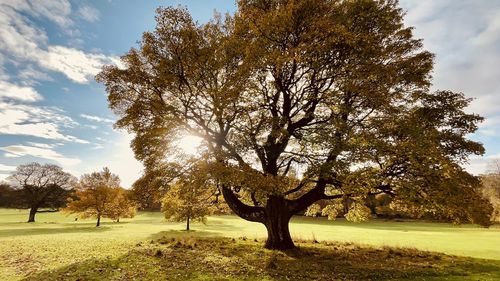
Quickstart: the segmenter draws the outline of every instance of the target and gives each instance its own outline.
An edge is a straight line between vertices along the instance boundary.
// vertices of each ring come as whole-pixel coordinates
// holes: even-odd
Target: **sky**
[[[109,167],[111,171],[119,175],[123,186],[127,188],[141,175],[142,165],[135,159],[129,146],[132,136],[112,128],[116,118],[107,106],[106,95],[103,86],[93,80],[103,65],[119,63],[119,56],[136,46],[143,32],[154,28],[155,9],[159,6],[186,6],[194,18],[201,23],[208,21],[215,11],[233,13],[236,9],[235,2],[227,0],[148,1],[120,0],[73,1],[67,0],[0,0],[0,180],[8,176],[18,165],[34,161],[42,163],[55,163],[76,176]],[[486,173],[489,162],[500,157],[500,0],[401,0],[401,5],[406,11],[405,24],[415,27],[414,33],[417,38],[423,38],[426,49],[436,54],[433,89],[444,89],[462,92],[467,96],[474,99],[468,110],[486,117],[477,132],[469,137],[483,143],[487,153],[481,157],[472,157],[466,169],[475,174]],[[185,149],[190,149],[188,140]]]

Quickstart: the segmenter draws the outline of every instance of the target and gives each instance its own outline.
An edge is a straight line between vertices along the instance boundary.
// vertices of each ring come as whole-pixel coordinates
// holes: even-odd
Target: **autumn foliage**
[[[461,93],[430,90],[434,55],[423,48],[423,41],[413,37],[412,28],[403,24],[404,13],[397,1],[267,0],[240,0],[235,15],[217,15],[207,24],[196,23],[185,8],[159,8],[156,15],[157,29],[144,33],[141,43],[122,57],[123,67],[106,66],[96,79],[107,87],[109,105],[120,118],[116,125],[136,134],[132,146],[137,158],[144,163],[146,170],[161,166],[175,151],[173,144],[185,134],[202,137],[208,163],[214,166],[212,175],[231,210],[242,218],[264,224],[268,231],[267,248],[286,249],[294,247],[288,228],[289,218],[321,200],[336,202],[349,199],[353,207],[352,220],[360,220],[359,214],[366,214],[365,198],[384,193],[411,207],[417,207],[457,221],[489,222],[488,203],[481,196],[479,179],[467,173],[462,166],[470,156],[485,153],[482,145],[467,138],[469,134],[474,133],[482,117],[466,112],[470,101]]]
[[[67,207],[63,211],[70,213],[77,213],[82,218],[97,218],[96,226],[100,226],[101,218],[105,217],[117,221],[121,218],[129,218],[134,216],[136,212],[136,205],[128,198],[124,189],[119,186],[120,181],[118,176],[110,172],[108,168],[105,168],[101,171],[83,175],[78,183],[74,197],[77,199],[69,198]]]
[[[162,209],[166,219],[174,221],[186,221],[186,230],[190,230],[190,221],[200,221],[204,223],[208,215],[212,214],[215,210],[217,188],[214,184],[214,181],[210,179],[205,162],[196,162],[191,164],[169,189],[162,201]]]

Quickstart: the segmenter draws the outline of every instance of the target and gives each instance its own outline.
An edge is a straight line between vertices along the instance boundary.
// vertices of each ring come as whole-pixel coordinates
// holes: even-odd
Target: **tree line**
[[[36,213],[62,211],[68,214],[75,214],[81,218],[97,218],[96,226],[100,225],[101,218],[109,218],[118,222],[122,218],[132,218],[136,213],[137,209],[149,211],[163,211],[166,219],[179,222],[186,221],[186,230],[190,230],[190,221],[205,221],[210,214],[230,214],[230,210],[225,204],[215,182],[211,179],[207,163],[191,159],[189,165],[183,167],[179,165],[165,173],[145,173],[142,177],[135,181],[130,191],[120,187],[120,178],[105,167],[102,171],[85,174],[78,180],[55,165],[34,163],[19,166],[9,178],[10,184],[6,182],[0,183],[0,207],[11,208],[30,209],[28,222],[34,222]],[[388,218],[420,219],[459,222],[438,213],[426,212],[424,208],[406,205],[385,194],[368,196],[362,204],[347,197],[335,204],[325,201],[320,201],[310,206],[302,214],[306,216],[326,216],[330,221],[342,217],[354,222],[365,221],[373,217]],[[490,215],[478,222],[482,225],[487,226],[494,222],[500,222],[500,162],[493,162],[490,172],[480,176],[482,184],[481,193],[491,204]]]
[[[101,218],[108,218],[118,222],[121,218],[129,218],[134,217],[138,208],[145,210],[162,210],[165,214],[166,219],[174,221],[186,221],[186,229],[190,230],[190,221],[206,221],[206,217],[211,214],[227,212],[219,203],[219,196],[208,178],[203,176],[203,164],[193,160],[190,165],[171,170],[169,174],[157,174],[147,176],[137,180],[131,191],[121,187],[118,175],[113,174],[106,166],[103,170],[82,175],[79,180],[56,165],[33,163],[18,166],[14,172],[8,177],[6,182],[0,184],[0,207],[29,209],[28,222],[35,222],[36,213],[61,211],[67,214],[75,214],[80,218],[97,218],[96,226],[100,226]]]
[[[105,168],[101,171],[82,175],[80,181],[57,165],[49,164],[40,164],[34,162],[18,166],[14,172],[7,179],[7,183],[0,183],[0,207],[15,208],[29,208],[28,222],[35,222],[36,214],[42,212],[54,212],[60,210],[68,214],[75,214],[79,217],[84,218],[92,217],[97,219],[96,227],[100,225],[101,218],[105,217],[117,221],[121,218],[134,217],[136,210],[136,203],[130,199],[129,191],[121,187],[119,177]]]

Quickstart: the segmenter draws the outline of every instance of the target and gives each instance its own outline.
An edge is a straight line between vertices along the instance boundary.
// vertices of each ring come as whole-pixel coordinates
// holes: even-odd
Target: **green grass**
[[[279,280],[288,273],[279,271],[285,267],[293,267],[293,261],[297,261],[296,270],[303,266],[314,267],[314,260],[324,260],[339,274],[337,278],[359,279],[360,270],[355,266],[373,266],[373,274],[379,267],[380,279],[400,279],[426,276],[423,280],[430,278],[458,280],[466,274],[468,279],[495,280],[500,278],[500,227],[485,229],[469,225],[457,226],[441,223],[403,222],[386,222],[378,220],[357,224],[340,220],[332,222],[322,219],[297,217],[292,220],[291,231],[295,240],[301,241],[315,239],[323,243],[315,244],[307,243],[302,245],[301,257],[285,254],[276,258],[274,252],[262,250],[262,240],[267,234],[262,225],[245,221],[234,216],[210,217],[207,225],[195,224],[192,228],[205,237],[213,237],[208,245],[221,243],[221,237],[246,238],[246,240],[236,239],[230,247],[234,257],[220,249],[201,254],[196,251],[206,251],[207,247],[191,251],[178,250],[174,247],[155,242],[172,236],[172,232],[184,229],[184,224],[165,222],[160,213],[140,213],[136,218],[117,223],[104,220],[102,227],[96,228],[94,220],[82,220],[74,221],[74,217],[58,213],[42,213],[37,215],[37,222],[33,224],[25,223],[28,213],[24,210],[10,210],[0,209],[0,280],[16,280],[29,276],[34,280],[50,280],[50,276],[61,279],[77,280],[72,271],[86,277],[82,280],[92,280],[97,265],[102,266],[103,278],[123,280],[125,274],[141,274],[139,279],[151,279],[155,276],[164,276],[172,278],[177,274],[186,280],[214,278],[217,272],[207,260],[218,260],[222,254],[230,266],[229,278],[263,280]],[[460,256],[496,260],[491,261],[426,254],[413,250],[402,250],[392,258],[388,246],[438,252]],[[187,264],[183,267],[166,271],[159,265],[177,261],[176,255],[182,256],[179,261]],[[277,258],[278,269],[264,270],[266,265],[257,262],[267,262]],[[159,249],[167,254],[158,257],[151,253]],[[398,258],[406,261],[396,270]],[[251,269],[258,273],[254,276],[247,275]],[[238,271],[238,262],[247,269]],[[187,265],[192,260],[197,262],[191,268]],[[318,269],[317,275],[326,274]],[[351,247],[359,247],[357,253]],[[204,270],[202,265],[206,265],[210,269]],[[374,258],[376,263],[366,261]],[[342,262],[350,262],[348,267]],[[331,247],[339,247],[336,251]]]

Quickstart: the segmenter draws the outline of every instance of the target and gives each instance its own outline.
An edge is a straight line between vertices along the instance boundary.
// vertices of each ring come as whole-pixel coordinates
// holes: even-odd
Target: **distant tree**
[[[487,221],[486,202],[481,196],[479,180],[465,171],[462,165],[470,155],[485,153],[482,145],[467,138],[483,118],[466,110],[470,102],[463,94],[449,91],[430,92],[433,54],[423,49],[423,41],[413,37],[412,28],[404,25],[404,12],[395,1],[354,0],[350,1],[310,0],[238,0],[235,16],[216,16],[206,24],[198,24],[185,8],[161,8],[157,10],[155,30],[144,33],[140,45],[122,56],[123,67],[106,66],[96,79],[107,87],[109,105],[120,118],[116,125],[136,134],[132,146],[136,155],[148,169],[162,163],[172,150],[172,145],[185,132],[201,137],[210,159],[216,168],[221,190],[225,200],[233,212],[244,219],[264,224],[268,231],[267,248],[286,249],[294,247],[288,225],[290,218],[320,200],[363,202],[368,195],[386,193],[408,204],[461,221]],[[301,166],[298,181],[290,177],[291,166]],[[356,205],[357,214],[365,213],[366,209]]]
[[[322,209],[320,205],[318,204],[311,204],[307,209],[304,214],[305,216],[316,217],[322,213]]]
[[[51,164],[40,164],[36,162],[18,166],[16,169],[7,179],[12,182],[14,187],[20,191],[16,197],[23,201],[18,204],[24,205],[30,209],[28,222],[34,222],[36,213],[43,207],[56,209],[65,205],[66,199],[69,193],[68,191],[73,187],[76,182],[76,178],[70,174],[66,172],[59,166]]]
[[[308,207],[304,215],[314,217],[321,215],[326,217],[330,220],[335,220],[339,215],[343,213],[344,217],[349,221],[356,222],[368,221],[372,214],[371,210],[365,205],[361,203],[354,201],[349,203],[347,207],[341,202],[330,203],[325,205],[325,203],[323,208],[320,204],[313,204]]]
[[[4,182],[0,182],[0,207],[11,207],[13,199],[12,200],[14,190],[15,189],[8,184],[9,183]]]
[[[343,209],[343,205],[338,203],[336,204],[330,204],[326,206],[326,207],[322,209],[322,216],[326,216],[328,219],[329,220],[335,220],[339,214]],[[349,220],[351,218],[349,217],[345,217]]]
[[[486,174],[481,176],[483,188],[482,190],[484,197],[490,201],[493,207],[492,219],[497,222],[500,222],[500,161],[495,161],[491,163],[491,167],[490,171]]]
[[[64,211],[68,213],[77,213],[82,218],[87,218],[92,217],[97,218],[96,227],[100,226],[101,218],[106,217],[117,220],[121,217],[127,217],[135,215],[135,205],[131,201],[124,198],[124,193],[122,188],[120,188],[120,180],[118,176],[111,173],[107,167],[100,171],[82,175],[76,189],[75,195],[76,199],[68,198],[68,204]]]
[[[114,191],[115,192],[113,200],[106,206],[105,216],[119,223],[120,218],[133,218],[136,214],[137,209],[137,205],[130,197],[130,192],[122,188],[115,188]]]
[[[186,221],[186,230],[190,230],[190,221],[198,221],[205,222],[207,216],[213,213],[215,209],[215,195],[217,190],[210,180],[207,176],[208,175],[203,163],[196,163],[186,171],[183,175],[179,177],[166,194],[162,201],[162,209],[166,219],[179,222]]]

